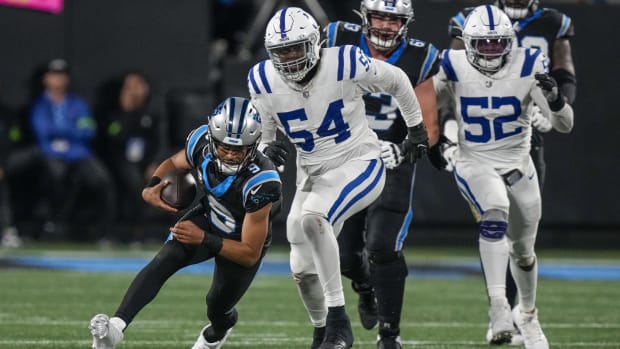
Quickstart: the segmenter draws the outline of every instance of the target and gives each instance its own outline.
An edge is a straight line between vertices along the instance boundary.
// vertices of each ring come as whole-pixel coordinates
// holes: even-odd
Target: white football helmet
[[[362,0],[360,8],[363,32],[376,49],[382,51],[388,50],[399,44],[407,35],[408,25],[414,20],[414,12],[412,6],[412,2],[408,0]],[[370,16],[374,14],[383,16],[398,17],[402,22],[400,29],[396,32],[380,28],[376,28],[371,26]]]
[[[513,46],[515,36],[511,21],[505,13],[495,6],[491,5],[483,5],[477,7],[470,13],[465,22],[462,34],[468,61],[475,67],[485,73],[494,73],[500,70],[506,62]]]
[[[303,79],[310,70],[318,63],[320,47],[320,29],[314,18],[309,14],[300,8],[296,7],[288,7],[280,10],[272,17],[268,23],[265,35],[265,47],[275,68],[283,78],[297,82]]]
[[[518,19],[522,19],[527,17],[534,13],[538,8],[539,0],[497,0],[497,6],[501,9],[507,14],[509,18],[517,20]]]
[[[261,121],[256,110],[248,99],[240,97],[229,97],[219,104],[212,115],[209,117],[208,130],[208,149],[212,156],[219,171],[226,175],[235,175],[246,166],[254,159],[257,147],[261,137]],[[216,147],[222,146],[232,150],[242,147],[246,147],[247,151],[244,158],[239,163],[234,163],[226,162],[219,158]]]

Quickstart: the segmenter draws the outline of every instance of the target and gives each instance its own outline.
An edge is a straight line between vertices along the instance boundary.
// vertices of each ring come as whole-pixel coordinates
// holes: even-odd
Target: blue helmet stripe
[[[247,109],[249,105],[249,100],[244,98],[243,102],[242,106],[241,106],[239,123],[238,127],[237,132],[239,138],[241,137],[242,131],[245,125],[245,117],[244,117],[247,111]]]
[[[228,114],[229,121],[227,124],[227,131],[228,137],[232,137],[232,131],[233,133],[232,127],[234,123],[235,119],[235,99],[230,97],[229,102],[230,100],[229,107],[229,116]]]
[[[488,14],[489,20],[490,30],[494,30],[495,28],[494,20],[493,15],[492,9],[490,5],[486,4],[488,5],[485,6]]]
[[[286,36],[286,31],[285,33],[286,27],[285,25],[286,21],[286,12],[288,8],[289,7],[286,7],[282,9],[280,15],[280,30],[281,38],[285,38]]]

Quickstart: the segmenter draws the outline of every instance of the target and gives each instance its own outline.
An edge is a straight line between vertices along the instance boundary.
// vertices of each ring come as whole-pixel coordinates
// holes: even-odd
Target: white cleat
[[[510,346],[521,346],[525,343],[523,337],[519,331],[516,327],[514,327],[513,332],[511,339],[507,342],[501,344],[506,344]],[[492,344],[492,330],[490,322],[489,325],[486,335],[486,339],[487,343]]]
[[[509,304],[505,298],[493,298],[490,302],[490,306],[488,314],[489,315],[491,332],[489,343],[496,345],[508,343],[512,340],[512,336],[514,331],[514,327],[513,320]]]
[[[93,339],[92,348],[95,349],[113,349],[122,342],[124,336],[122,330],[113,322],[111,322],[108,316],[104,314],[97,314],[91,319],[89,327]]]
[[[549,345],[546,337],[543,332],[537,317],[538,313],[536,308],[533,313],[528,313],[522,312],[518,304],[512,311],[514,322],[523,336],[525,347],[527,349],[549,349]]]
[[[227,330],[223,338],[213,343],[207,342],[203,334],[206,329],[212,325],[208,324],[201,330],[198,337],[196,342],[192,347],[192,349],[217,349],[221,348],[232,331],[232,327]]]

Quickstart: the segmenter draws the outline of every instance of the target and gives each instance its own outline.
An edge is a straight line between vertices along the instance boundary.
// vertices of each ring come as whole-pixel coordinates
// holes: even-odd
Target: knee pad
[[[508,225],[507,221],[508,215],[506,212],[500,210],[492,209],[487,211],[482,215],[480,225],[480,230],[479,232],[481,237],[487,240],[499,240],[503,238],[506,232]]]

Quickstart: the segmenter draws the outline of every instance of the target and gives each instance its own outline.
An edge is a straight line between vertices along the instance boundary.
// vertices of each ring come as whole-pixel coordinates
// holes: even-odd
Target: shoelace
[[[96,336],[100,339],[104,338],[108,333],[108,323],[102,319],[97,319],[91,323],[91,333]]]

